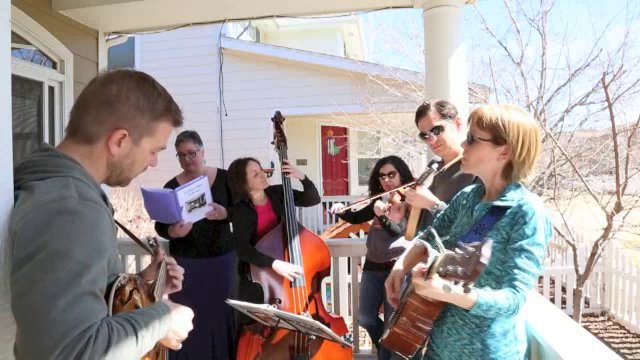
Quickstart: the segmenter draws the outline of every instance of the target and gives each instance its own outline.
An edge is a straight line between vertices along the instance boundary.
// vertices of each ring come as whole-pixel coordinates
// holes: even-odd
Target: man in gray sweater
[[[168,137],[174,128],[182,125],[182,112],[167,90],[146,73],[130,70],[118,70],[100,75],[91,81],[78,97],[71,112],[65,138],[56,149],[47,146],[35,152],[15,169],[15,205],[10,222],[11,279],[11,304],[17,327],[14,352],[17,359],[138,359],[159,342],[176,350],[192,328],[193,312],[188,308],[166,300],[135,311],[109,316],[104,294],[122,269],[118,256],[112,206],[100,185],[125,186],[148,167],[157,165],[157,154],[166,148]],[[166,257],[168,266],[166,294],[181,290],[183,269],[170,257]],[[165,253],[160,252],[149,267],[140,274],[144,279],[153,279],[159,262]]]

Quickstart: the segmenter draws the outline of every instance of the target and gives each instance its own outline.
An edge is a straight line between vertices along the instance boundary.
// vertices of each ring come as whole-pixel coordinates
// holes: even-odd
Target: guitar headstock
[[[274,136],[272,144],[275,145],[276,149],[279,149],[287,145],[287,141],[283,126],[285,119],[280,112],[281,111],[276,111],[274,115],[271,119],[273,123],[274,131]]]
[[[488,239],[482,243],[461,244],[452,252],[448,252],[444,254],[440,255],[433,268],[431,273],[436,273],[441,277],[453,281],[457,281],[465,283],[474,282],[487,265],[491,255],[491,250],[493,241]]]
[[[429,166],[425,170],[416,180],[416,184],[419,185],[423,184],[430,176],[440,170],[440,164],[441,158],[437,156],[435,156],[429,164]]]

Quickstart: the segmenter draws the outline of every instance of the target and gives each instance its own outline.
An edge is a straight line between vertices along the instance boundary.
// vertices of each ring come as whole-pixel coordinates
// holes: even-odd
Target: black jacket
[[[170,253],[175,256],[195,258],[206,258],[224,255],[233,250],[233,243],[228,219],[220,220],[209,220],[205,218],[194,223],[191,231],[184,238],[171,238],[168,233],[168,230],[171,225],[158,222],[155,223],[155,230],[161,236],[169,240],[170,248]],[[213,201],[227,209],[232,203],[231,194],[227,184],[227,171],[223,169],[217,169],[216,177],[211,187],[213,197]],[[175,177],[164,185],[164,188],[175,189],[180,185]]]
[[[233,207],[231,217],[233,228],[233,238],[235,243],[238,256],[242,261],[248,263],[261,267],[270,267],[275,260],[271,257],[260,252],[254,246],[259,239],[256,239],[257,215],[254,205],[248,201],[242,201]],[[321,200],[317,189],[311,180],[306,177],[302,181],[303,191],[293,190],[295,206],[308,207],[319,204]],[[282,185],[274,185],[268,187],[265,191],[269,199],[277,216],[281,218],[285,215],[284,192]]]

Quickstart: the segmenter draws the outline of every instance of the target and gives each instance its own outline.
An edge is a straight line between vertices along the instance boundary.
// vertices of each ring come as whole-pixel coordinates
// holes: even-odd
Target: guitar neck
[[[165,288],[167,268],[166,261],[162,260],[160,264],[154,281],[152,287],[152,292],[154,296],[154,301],[156,302],[161,301]]]

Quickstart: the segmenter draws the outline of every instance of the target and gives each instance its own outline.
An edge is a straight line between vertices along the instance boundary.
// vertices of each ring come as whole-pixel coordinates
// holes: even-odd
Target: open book
[[[151,219],[167,224],[173,224],[182,220],[193,223],[204,218],[207,212],[213,209],[207,205],[213,202],[212,194],[209,185],[208,177],[203,175],[174,189],[158,188],[141,188],[144,204],[147,211]]]

